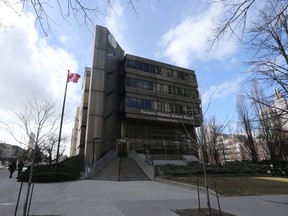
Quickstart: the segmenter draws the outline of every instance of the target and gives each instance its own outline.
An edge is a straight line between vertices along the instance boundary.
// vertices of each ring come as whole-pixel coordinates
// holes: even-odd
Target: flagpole
[[[62,127],[63,123],[64,111],[65,107],[66,95],[67,91],[68,79],[69,71],[68,69],[66,80],[65,90],[64,94],[64,98],[63,103],[61,116],[60,127],[58,141],[57,149],[56,160],[56,165],[57,165],[59,161],[58,162],[59,158],[59,152],[61,139]]]

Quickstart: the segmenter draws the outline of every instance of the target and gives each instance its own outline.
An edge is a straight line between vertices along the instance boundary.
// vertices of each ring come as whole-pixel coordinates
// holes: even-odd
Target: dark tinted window
[[[136,82],[136,88],[142,88],[143,90],[143,80],[141,80],[137,79]]]
[[[126,99],[126,106],[131,107],[137,108],[137,102],[136,98],[128,97]]]
[[[137,69],[136,62],[135,61],[127,60],[127,67],[135,69]]]
[[[136,80],[137,79],[133,78],[128,77],[127,80],[126,84],[127,82],[127,86],[132,87],[136,87]]]
[[[142,109],[144,109],[144,100],[142,99],[137,98],[137,108]]]
[[[144,109],[151,110],[155,109],[154,108],[153,104],[151,100],[144,100]]]
[[[150,65],[149,70],[150,73],[156,73],[156,67],[154,65]]]
[[[150,72],[149,68],[149,64],[143,63],[143,70],[146,72]]]
[[[143,88],[147,90],[153,90],[153,83],[148,81],[143,81]]]

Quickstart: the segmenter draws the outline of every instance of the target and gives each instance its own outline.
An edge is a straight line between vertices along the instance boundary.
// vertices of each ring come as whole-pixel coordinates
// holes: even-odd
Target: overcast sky
[[[141,0],[135,5],[139,15],[136,15],[126,1],[112,0],[113,10],[103,7],[102,8],[106,15],[99,15],[96,24],[106,26],[112,33],[122,48],[127,53],[195,70],[202,99],[203,107],[207,106],[207,102],[211,96],[213,100],[206,117],[214,115],[222,122],[228,114],[230,118],[235,118],[235,94],[245,77],[243,72],[246,70],[242,63],[245,59],[244,52],[235,38],[225,38],[216,46],[211,48],[211,44],[208,40],[211,36],[211,31],[218,23],[222,8],[221,4],[211,4],[211,0],[199,0],[195,1],[187,0],[175,1]],[[34,15],[26,11],[17,13],[8,8],[0,2],[0,24],[6,24],[7,28],[0,28],[0,69],[1,73],[0,86],[0,120],[9,124],[16,120],[12,110],[21,111],[26,101],[33,98],[44,99],[51,99],[56,102],[60,114],[63,99],[67,70],[83,75],[84,68],[91,66],[93,43],[93,30],[78,26],[72,21],[68,23],[62,20],[56,9],[51,11],[51,15],[57,22],[52,24],[47,37],[36,23]],[[76,111],[76,107],[80,105],[82,82],[82,76],[77,84],[69,83],[65,113],[64,135],[70,136]],[[0,127],[0,142],[6,142],[16,144],[3,127]]]

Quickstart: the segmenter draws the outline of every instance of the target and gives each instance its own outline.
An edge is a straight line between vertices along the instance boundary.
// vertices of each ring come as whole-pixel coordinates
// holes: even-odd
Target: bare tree
[[[222,39],[225,34],[235,35],[241,41],[246,35],[249,30],[251,21],[255,21],[252,19],[259,16],[257,14],[267,10],[267,13],[270,12],[266,6],[272,4],[276,7],[282,8],[277,13],[270,17],[266,24],[274,22],[278,15],[282,13],[288,8],[287,1],[279,0],[241,0],[237,1],[233,0],[214,0],[214,3],[223,5],[222,19],[217,27],[212,31],[214,32],[212,40],[213,44],[218,41]]]
[[[29,178],[27,192],[24,206],[23,211],[23,215],[26,216],[27,212],[28,201],[29,197],[33,174],[33,168],[37,158],[36,159],[37,154],[36,153],[38,149],[43,149],[48,140],[51,135],[55,133],[58,127],[57,123],[60,117],[56,113],[55,108],[55,104],[50,100],[46,100],[39,103],[35,98],[33,101],[29,101],[25,107],[23,112],[15,112],[16,116],[18,120],[18,129],[24,133],[24,137],[17,137],[18,133],[14,133],[14,129],[8,126],[8,130],[15,140],[19,143],[29,147],[33,147],[35,151],[31,151],[32,155],[31,154],[32,159]]]
[[[250,107],[247,103],[247,98],[246,101],[244,95],[242,95],[238,94],[237,98],[236,109],[238,114],[239,124],[239,125],[244,133],[244,136],[241,136],[241,140],[250,157],[253,163],[258,161],[258,156],[256,143],[253,134],[254,129],[255,131],[255,120],[252,119],[254,115],[249,108]]]
[[[287,144],[286,140],[287,136],[287,131],[283,130],[282,120],[277,116],[275,111],[271,107],[267,107],[262,104],[268,104],[265,100],[265,96],[262,89],[261,89],[255,84],[253,87],[251,95],[253,99],[255,98],[256,100],[253,100],[253,106],[257,115],[258,113],[258,117],[260,136],[263,145],[265,145],[268,156],[271,161],[282,160],[286,157],[284,149]],[[257,102],[259,101],[264,101],[261,103]]]
[[[57,156],[56,155],[58,140],[58,135],[56,134],[52,134],[47,140],[46,144],[43,147],[43,152],[48,154],[48,163],[51,164],[52,164],[53,158],[53,156]],[[63,144],[67,141],[67,137],[62,137],[61,140],[61,144],[59,148],[60,148],[59,156],[62,156],[65,150],[65,144]]]
[[[218,123],[215,116],[212,116],[209,120],[207,125],[205,126],[208,128],[204,129],[206,132],[206,140],[207,138],[206,145],[207,143],[206,149],[207,153],[206,154],[208,158],[208,162],[214,164],[219,164],[221,163],[220,158],[222,148],[221,147],[219,142],[219,138],[227,126],[229,122],[224,121],[224,123]]]
[[[287,25],[288,17],[288,4],[279,4],[272,2],[263,10],[259,11],[259,15],[257,20],[249,31],[248,33],[251,39],[248,45],[253,54],[253,59],[249,63],[252,67],[251,71],[256,79],[260,82],[260,81],[270,87],[270,86],[274,87],[275,86],[280,89],[281,93],[287,95],[288,91],[288,57],[287,53],[288,33],[288,23]]]
[[[105,7],[109,7],[113,12],[114,10],[111,0],[101,1],[103,2],[95,1],[95,2],[75,0],[62,1],[58,0],[37,0],[33,1],[27,0],[18,0],[13,3],[7,0],[0,0],[6,6],[12,10],[10,11],[15,13],[20,14],[21,12],[30,11],[35,15],[36,21],[39,25],[46,36],[51,28],[51,23],[57,23],[54,17],[51,16],[51,9],[55,10],[59,13],[63,20],[67,21],[69,23],[71,19],[81,26],[85,26],[89,29],[89,26],[95,27],[96,21],[100,15],[105,15]],[[128,0],[127,3],[132,9],[136,15],[138,14],[136,6],[138,0]],[[1,21],[0,26],[1,27],[6,29],[10,27],[7,26]],[[20,4],[22,10],[18,10]]]
[[[224,5],[223,22],[214,31],[214,42],[222,38],[223,34],[228,33],[237,34],[240,27],[241,30],[239,37],[242,43],[250,52],[252,57],[247,62],[250,67],[250,71],[252,76],[252,80],[256,79],[259,84],[274,88],[278,88],[280,92],[286,96],[288,95],[288,66],[287,46],[288,38],[288,6],[287,1],[275,0],[241,0],[237,1],[225,0],[219,0]],[[249,13],[257,14],[252,17],[249,18]],[[282,112],[286,112],[284,109]]]

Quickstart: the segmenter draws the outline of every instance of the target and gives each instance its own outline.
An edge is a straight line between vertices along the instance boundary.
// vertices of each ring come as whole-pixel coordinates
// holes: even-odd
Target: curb
[[[176,186],[187,189],[197,191],[197,186],[184,183],[172,181],[170,180],[159,178],[156,177],[155,180],[157,182],[171,185]],[[203,193],[206,193],[206,191],[205,187],[199,187],[199,191]],[[211,194],[215,196],[217,195],[216,192],[210,189],[207,190],[209,190],[209,194]],[[219,197],[222,197],[220,196],[222,195],[218,194]]]

